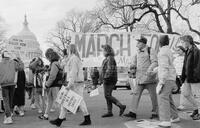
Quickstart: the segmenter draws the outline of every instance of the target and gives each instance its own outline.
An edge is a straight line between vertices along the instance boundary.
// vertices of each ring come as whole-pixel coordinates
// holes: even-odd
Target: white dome
[[[33,40],[37,41],[37,39],[34,33],[30,31],[28,27],[28,23],[25,15],[25,19],[23,24],[24,26],[23,30],[17,34],[17,36],[22,38],[25,39]]]

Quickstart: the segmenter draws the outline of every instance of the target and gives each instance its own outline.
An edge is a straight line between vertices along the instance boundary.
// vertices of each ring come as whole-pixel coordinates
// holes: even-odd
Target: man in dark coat
[[[196,120],[200,119],[200,115],[198,111],[198,102],[195,100],[193,95],[192,94],[192,89],[195,86],[199,88],[200,86],[200,71],[199,73],[200,66],[198,62],[200,57],[199,58],[200,53],[199,49],[195,46],[193,39],[190,35],[186,35],[180,38],[182,43],[186,50],[186,54],[185,55],[183,67],[182,74],[182,82],[184,82],[183,86],[182,84],[181,92],[186,99],[193,105],[193,112],[191,116],[194,119],[192,120]]]

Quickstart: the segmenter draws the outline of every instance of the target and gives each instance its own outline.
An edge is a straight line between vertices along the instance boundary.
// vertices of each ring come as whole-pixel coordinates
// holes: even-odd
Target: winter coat
[[[160,48],[160,52],[158,54],[158,76],[159,82],[162,82],[160,83],[165,84],[166,80],[171,80],[175,81],[176,79],[176,70],[173,64],[173,56],[172,52],[168,46],[164,46]]]
[[[186,79],[188,83],[200,83],[200,62],[199,64],[200,60],[200,52],[198,48],[194,45],[193,44],[192,48],[187,50],[185,55],[183,67],[182,72],[182,81],[183,83]]]
[[[117,82],[117,66],[114,56],[110,56],[110,55],[106,57],[103,61],[102,65],[101,69],[102,67],[101,75],[101,79],[105,85],[115,85]]]

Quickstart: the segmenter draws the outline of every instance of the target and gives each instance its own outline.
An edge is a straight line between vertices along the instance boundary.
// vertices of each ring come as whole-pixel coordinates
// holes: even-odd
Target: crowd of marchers
[[[200,115],[198,111],[198,103],[195,99],[192,93],[192,87],[198,87],[200,83],[200,51],[194,42],[192,36],[186,35],[180,37],[181,45],[176,47],[175,52],[182,58],[178,60],[174,56],[174,52],[169,47],[169,39],[168,35],[161,35],[159,42],[159,51],[157,52],[152,48],[147,45],[147,39],[142,36],[137,41],[137,52],[134,56],[128,72],[128,81],[131,87],[132,100],[130,102],[129,111],[128,113],[124,113],[127,107],[112,95],[112,93],[118,80],[118,76],[117,65],[115,59],[115,54],[113,49],[109,44],[102,45],[103,53],[105,58],[99,71],[97,67],[94,67],[91,76],[93,85],[91,89],[92,90],[98,87],[98,84],[103,85],[105,98],[107,105],[107,112],[101,116],[104,118],[109,118],[113,117],[113,111],[112,113],[113,104],[119,107],[119,116],[130,118],[133,120],[137,119],[137,109],[144,89],[148,89],[152,104],[152,113],[149,119],[158,119],[160,127],[171,127],[172,123],[180,122],[181,120],[178,114],[178,110],[184,109],[183,100],[180,98],[180,106],[176,107],[173,100],[172,92],[177,89],[177,78],[181,86],[181,98],[186,98],[193,107],[193,113],[190,115],[193,120],[200,120]],[[13,59],[11,53],[7,51],[2,52],[2,60],[0,63],[0,80],[2,100],[0,112],[5,113],[3,124],[13,124],[12,116],[16,114],[20,116],[25,116],[24,108],[25,102],[25,93],[27,93],[31,102],[31,108],[37,108],[39,114],[38,118],[42,120],[49,120],[49,113],[55,109],[59,109],[59,115],[56,119],[48,121],[53,125],[61,126],[62,122],[66,120],[66,116],[69,111],[64,106],[56,104],[56,98],[62,86],[67,90],[71,90],[83,97],[78,109],[83,113],[84,119],[80,124],[81,126],[86,125],[91,125],[92,123],[89,110],[84,98],[85,83],[87,79],[84,78],[84,68],[77,48],[75,44],[70,44],[67,48],[63,50],[63,57],[60,57],[58,53],[52,48],[47,49],[44,56],[49,60],[50,64],[45,66],[42,59],[38,57],[31,60],[29,64],[28,80],[26,79],[25,68],[22,59],[18,58]],[[178,63],[179,69],[175,68],[177,61],[182,61],[183,64]]]

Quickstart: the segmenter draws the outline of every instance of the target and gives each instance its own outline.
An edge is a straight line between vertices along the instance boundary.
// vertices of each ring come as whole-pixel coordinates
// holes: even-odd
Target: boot
[[[124,112],[126,108],[126,105],[122,105],[120,108],[119,116],[121,116]]]
[[[63,119],[58,118],[54,120],[52,120],[49,122],[53,125],[57,125],[55,126],[60,127],[65,118]]]
[[[198,109],[197,109],[193,111],[192,115],[189,116],[193,118],[197,113],[198,115]]]
[[[86,115],[88,116],[84,116],[84,121],[79,125],[82,126],[87,125],[91,125],[91,122],[90,115]]]
[[[134,113],[130,111],[128,114],[124,114],[125,117],[128,117],[133,119],[134,121],[136,118],[136,113]]]

